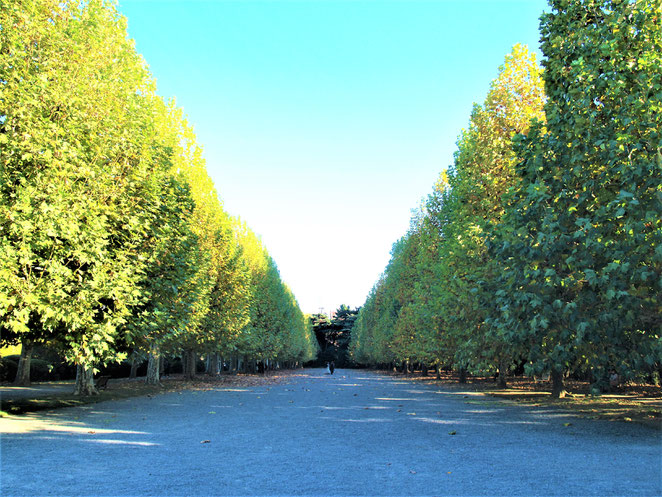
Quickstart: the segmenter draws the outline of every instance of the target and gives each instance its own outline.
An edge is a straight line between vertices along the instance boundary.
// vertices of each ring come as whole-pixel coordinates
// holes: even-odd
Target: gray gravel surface
[[[582,419],[561,411],[522,406],[457,390],[448,390],[364,371],[337,370],[332,377],[320,370],[303,370],[288,383],[259,387],[178,392],[1,419],[1,495],[266,495],[388,496],[431,495],[588,495],[609,496],[662,495],[662,441],[660,431],[633,424]]]

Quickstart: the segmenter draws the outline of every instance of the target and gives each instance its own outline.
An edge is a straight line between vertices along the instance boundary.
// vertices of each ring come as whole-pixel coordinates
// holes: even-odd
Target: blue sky
[[[159,95],[175,98],[194,126],[207,161],[207,167],[228,212],[241,216],[263,241],[305,312],[331,311],[343,303],[359,307],[388,262],[391,245],[406,232],[411,212],[430,191],[439,173],[451,163],[460,131],[467,125],[473,103],[482,101],[505,56],[518,41],[538,51],[538,18],[548,4],[541,0],[336,1],[332,0],[286,1],[191,1],[119,0],[119,11],[128,18],[129,33],[157,81]]]

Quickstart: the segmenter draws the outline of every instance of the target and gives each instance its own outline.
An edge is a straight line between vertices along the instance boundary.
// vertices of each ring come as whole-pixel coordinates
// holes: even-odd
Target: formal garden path
[[[285,382],[245,387],[187,390],[2,418],[0,494],[9,495],[271,495],[373,495],[377,496],[414,495],[660,495],[662,491],[662,432],[630,423],[584,419],[553,408],[533,408],[454,389],[446,389],[361,370],[338,370],[332,377],[315,368],[292,373]]]

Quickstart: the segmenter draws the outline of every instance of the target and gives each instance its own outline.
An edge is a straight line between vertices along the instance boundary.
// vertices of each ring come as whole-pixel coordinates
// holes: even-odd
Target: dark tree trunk
[[[205,355],[205,374],[210,375],[212,374],[212,367],[211,369],[212,363],[211,365],[212,359],[212,354],[213,353],[209,352]]]
[[[154,385],[158,385],[160,382],[160,351],[158,346],[153,343],[150,347],[150,351],[148,361],[147,375],[145,380],[146,384]]]
[[[34,342],[25,339],[22,343],[21,353],[18,365],[16,376],[14,381],[14,385],[21,386],[29,386],[31,382],[30,377],[30,373],[31,359],[34,348]]]
[[[564,389],[564,383],[563,372],[553,368],[550,375],[552,382],[552,398],[564,398],[566,393]]]
[[[426,377],[427,375],[428,377],[428,368],[426,364],[421,364],[421,367],[422,375]]]
[[[182,373],[185,377],[187,370],[188,372],[188,355],[186,350],[182,350],[181,353],[182,371]]]
[[[195,351],[191,349],[187,349],[184,354],[186,357],[186,368],[184,374],[185,379],[191,380],[195,379],[196,371],[196,358]]]
[[[77,365],[77,370],[74,395],[95,395],[99,393],[94,383],[93,368]]]
[[[132,356],[131,363],[130,378],[133,378],[132,379],[137,377],[137,371],[139,366],[142,361],[139,361],[135,354],[133,355]]]
[[[498,388],[504,389],[507,388],[507,362],[504,358],[500,358],[498,368]]]
[[[467,382],[467,371],[466,367],[462,366],[464,367],[460,367],[459,372],[459,383],[463,384]]]
[[[218,374],[219,370],[219,356],[218,352],[211,354],[210,366],[209,370],[210,368],[209,374],[215,376]]]

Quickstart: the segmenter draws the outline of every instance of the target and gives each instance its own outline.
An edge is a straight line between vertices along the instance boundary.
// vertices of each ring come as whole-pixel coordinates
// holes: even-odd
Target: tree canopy
[[[421,211],[415,214],[409,232],[394,245],[391,261],[362,308],[353,331],[351,349],[355,360],[371,364],[412,360],[440,364],[462,370],[498,371],[503,386],[508,370],[523,362],[530,374],[552,373],[554,394],[561,395],[564,375],[570,372],[591,380],[599,390],[613,370],[626,379],[649,374],[662,366],[662,244],[662,169],[660,108],[662,104],[662,6],[649,1],[552,0],[550,13],[541,16],[542,70],[525,47],[517,45],[507,57],[483,104],[474,106],[469,127],[460,136],[453,166],[443,173]]]
[[[81,393],[94,392],[92,373],[97,366],[125,357],[128,350],[141,350],[157,359],[160,352],[184,349],[200,352],[223,351],[289,361],[311,360],[315,352],[312,335],[292,293],[281,280],[275,264],[254,233],[226,213],[208,173],[195,134],[176,105],[159,97],[147,66],[126,34],[126,22],[110,1],[94,0],[87,2],[43,0],[28,2],[8,0],[0,12],[0,324],[3,343],[40,341],[58,345],[81,371],[77,389]]]

